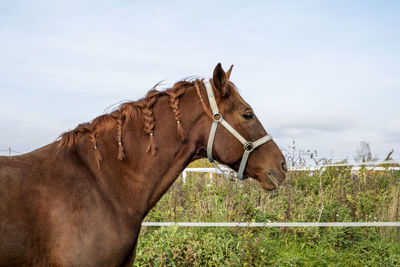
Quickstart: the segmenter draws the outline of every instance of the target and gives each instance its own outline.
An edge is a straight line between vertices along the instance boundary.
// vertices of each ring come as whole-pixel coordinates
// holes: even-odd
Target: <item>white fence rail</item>
[[[330,164],[326,165],[308,166],[300,166],[289,168],[289,170],[294,171],[313,171],[330,167],[352,167],[350,171],[357,171],[363,168],[370,170],[382,171],[385,170],[392,170],[399,171],[400,167],[382,167],[382,165],[395,164],[400,164],[400,162],[391,160],[392,161],[374,162],[367,162],[351,164]],[[210,178],[212,178],[214,174],[222,174],[221,170],[229,174],[232,170],[224,166],[220,166],[220,169],[216,168],[187,168],[182,171],[182,176],[184,183],[188,173],[209,173]]]
[[[160,227],[164,226],[195,227],[400,227],[400,222],[270,222],[266,223],[258,222],[243,223],[239,222],[143,222],[142,226],[148,227],[155,226]]]

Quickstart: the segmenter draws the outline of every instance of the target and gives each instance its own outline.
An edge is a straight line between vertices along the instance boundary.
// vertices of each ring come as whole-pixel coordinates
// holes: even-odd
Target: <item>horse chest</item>
[[[50,214],[54,226],[49,243],[53,245],[48,248],[49,252],[49,258],[56,262],[62,266],[118,266],[122,264],[126,258],[130,256],[135,246],[137,238],[138,228],[129,221],[129,218],[117,214],[101,206],[92,207],[88,210],[84,210],[67,214],[59,214],[60,209],[56,209],[57,216]]]
[[[77,234],[70,236],[60,237],[59,241],[55,247],[51,251],[51,259],[56,259],[57,264],[64,266],[120,266],[130,255],[134,247],[135,241],[127,234],[122,234],[112,229],[108,229],[108,232],[95,231],[91,233]],[[69,239],[66,241],[62,240],[65,238]]]

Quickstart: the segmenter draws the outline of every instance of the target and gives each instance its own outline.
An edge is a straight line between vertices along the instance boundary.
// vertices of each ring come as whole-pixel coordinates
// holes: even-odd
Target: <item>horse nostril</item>
[[[272,173],[271,171],[267,173],[266,176],[266,177],[274,187],[276,190],[279,186],[279,182],[275,177],[273,173],[273,171]]]
[[[281,166],[282,171],[285,173],[288,171],[287,166],[285,161],[282,161]]]

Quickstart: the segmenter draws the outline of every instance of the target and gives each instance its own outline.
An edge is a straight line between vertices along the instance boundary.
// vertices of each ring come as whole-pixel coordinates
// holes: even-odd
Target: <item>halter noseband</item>
[[[241,135],[225,120],[223,118],[219,111],[215,98],[212,86],[210,81],[205,81],[204,83],[207,93],[208,98],[212,113],[213,118],[213,122],[210,131],[207,147],[207,155],[210,162],[214,162],[212,155],[212,150],[216,132],[219,123],[230,133],[237,139],[242,143],[244,151],[238,171],[237,178],[242,181],[248,178],[243,175],[250,153],[260,146],[273,139],[269,134],[253,142],[252,141],[248,141]]]

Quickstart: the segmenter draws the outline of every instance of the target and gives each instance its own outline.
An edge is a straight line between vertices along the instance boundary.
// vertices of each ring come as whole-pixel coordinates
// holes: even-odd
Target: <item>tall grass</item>
[[[361,169],[355,176],[349,167],[329,167],[323,170],[312,172],[290,172],[286,184],[275,192],[266,192],[253,179],[242,183],[227,181],[221,175],[210,179],[208,174],[188,174],[185,184],[180,177],[145,219],[147,221],[255,222],[304,222],[399,221],[400,172],[386,170],[377,172]],[[285,228],[263,229],[213,228],[151,228],[142,228],[137,251],[137,266],[154,265],[168,266],[183,265],[203,265],[212,266],[231,265],[235,266],[274,265],[284,266],[295,265],[377,265],[400,265],[400,236],[399,229],[394,227],[383,228]]]

